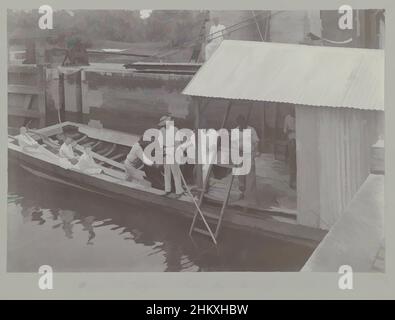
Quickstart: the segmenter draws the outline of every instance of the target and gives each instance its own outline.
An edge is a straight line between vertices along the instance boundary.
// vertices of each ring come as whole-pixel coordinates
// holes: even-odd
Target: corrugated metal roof
[[[349,107],[364,109],[384,110],[384,50],[317,46],[261,42],[224,40],[211,58],[201,68],[183,91],[186,95],[217,98],[281,102],[316,106]]]

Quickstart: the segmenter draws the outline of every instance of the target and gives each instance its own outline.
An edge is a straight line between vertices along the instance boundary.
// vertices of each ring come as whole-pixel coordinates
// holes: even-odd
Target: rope
[[[254,12],[254,17],[249,18],[238,22],[238,23],[231,25],[220,31],[218,31],[211,33],[207,35],[207,38],[215,34],[220,33],[218,36],[210,38],[212,40],[223,36],[222,32],[227,31],[226,35],[227,34],[230,34],[240,29],[248,26],[256,22],[256,18],[261,16],[264,14],[262,13],[255,15],[255,13]],[[162,54],[158,53],[149,57],[150,58],[162,58],[176,53],[187,47],[194,45],[194,43],[198,40],[198,36],[196,38],[186,41],[182,44],[185,47],[180,47],[177,49],[168,50],[168,51]],[[264,20],[267,20],[274,16],[275,16],[283,12],[284,11],[277,11],[277,12],[263,17]],[[230,29],[237,26],[241,26],[231,31],[228,30]],[[263,36],[261,36],[261,39],[263,39]],[[255,20],[255,21],[251,21],[251,20]]]
[[[261,41],[264,41],[264,39],[261,32],[260,27],[256,18],[256,16],[254,12],[255,11],[251,11],[252,14],[254,18],[257,28],[259,35],[261,39]]]
[[[229,34],[247,26],[252,25],[250,24],[255,23],[254,19],[255,19],[263,14],[262,12],[254,17],[248,18],[240,21],[234,24],[229,26],[222,30],[213,32],[208,34],[206,38],[210,38],[212,40],[223,36],[223,32],[226,32],[226,34]],[[156,57],[159,58],[165,57],[165,56],[173,54],[174,51],[178,52],[179,51],[184,48],[188,45],[189,46],[194,45],[197,40],[199,40],[199,36],[180,44],[185,47],[181,48],[179,45],[179,48],[170,50],[162,54],[158,53],[149,57],[150,58]],[[238,26],[241,26],[231,31],[228,30]],[[280,12],[273,14],[274,15],[278,14]],[[211,36],[216,35],[218,36],[213,37]],[[265,19],[269,17],[263,17]]]

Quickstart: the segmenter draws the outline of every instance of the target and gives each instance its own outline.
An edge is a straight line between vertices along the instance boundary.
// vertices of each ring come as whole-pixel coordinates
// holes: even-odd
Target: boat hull
[[[140,202],[158,206],[158,212],[165,214],[177,214],[192,220],[196,210],[193,201],[187,197],[176,199],[164,196],[162,190],[150,188],[143,188],[133,187],[131,183],[104,174],[96,175],[88,175],[76,170],[72,170],[64,168],[55,162],[27,152],[22,151],[20,147],[9,141],[8,148],[8,153],[9,161],[19,165],[26,170],[42,178],[46,179],[76,188],[106,196],[111,198],[132,203]],[[326,231],[297,224],[295,218],[294,220],[287,218],[275,216],[270,212],[252,215],[247,213],[243,208],[238,209],[232,207],[228,207],[224,216],[222,226],[228,228],[234,228],[247,230],[249,232],[254,232],[296,243],[301,243],[309,246],[314,247],[320,242],[326,233]],[[212,207],[204,208],[208,220],[215,223],[215,219],[210,219],[210,215],[218,215],[220,208],[214,206]],[[55,126],[39,129],[44,131],[54,133],[58,128]]]

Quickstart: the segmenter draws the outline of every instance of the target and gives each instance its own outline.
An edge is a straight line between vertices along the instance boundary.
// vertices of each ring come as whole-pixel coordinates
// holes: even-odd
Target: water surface
[[[155,206],[138,202],[134,204],[126,203],[76,189],[39,178],[14,165],[9,166],[8,205],[8,247],[7,266],[9,272],[37,272],[40,265],[47,264],[52,266],[55,271],[72,272],[110,271],[114,272],[155,271],[299,271],[314,249],[279,240],[252,234],[248,232],[223,229],[217,249],[209,240],[198,234],[193,242],[188,234],[190,220],[164,212]]]

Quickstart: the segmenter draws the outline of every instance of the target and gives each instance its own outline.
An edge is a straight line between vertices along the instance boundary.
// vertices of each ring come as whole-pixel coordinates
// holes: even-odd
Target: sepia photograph
[[[145,9],[130,10],[64,9],[44,5],[35,9],[7,9],[8,162],[7,173],[7,273],[36,273],[44,266],[55,272],[343,272],[385,273],[384,194],[384,121],[384,76],[386,11],[382,9],[355,9],[345,4],[337,10],[168,10]]]

